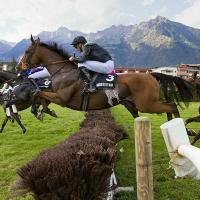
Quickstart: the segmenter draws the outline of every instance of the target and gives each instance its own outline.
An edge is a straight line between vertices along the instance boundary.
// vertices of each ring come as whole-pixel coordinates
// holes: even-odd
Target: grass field
[[[16,170],[39,153],[41,151],[47,148],[55,145],[71,134],[79,129],[79,124],[84,118],[84,113],[66,109],[54,105],[50,107],[55,109],[59,117],[57,120],[46,115],[44,121],[40,122],[33,117],[29,110],[21,112],[22,120],[27,129],[27,134],[22,135],[20,129],[16,123],[13,124],[9,123],[5,129],[4,133],[0,135],[0,200],[5,200],[8,196],[10,188],[16,178]],[[168,165],[169,159],[165,144],[161,134],[159,126],[166,121],[166,115],[155,115],[143,114],[141,115],[151,117],[152,123],[153,162],[154,190],[155,200],[199,200],[200,198],[199,181],[195,181],[190,179],[174,179],[174,173],[172,169],[168,169]],[[118,106],[111,109],[111,110],[118,124],[122,124],[128,131],[130,138],[119,143],[118,147],[123,150],[120,160],[116,163],[116,172],[119,186],[128,186],[133,185],[136,189],[135,170],[134,141],[133,124],[134,126],[134,121],[130,114],[125,110],[123,106]],[[182,117],[186,118],[188,117],[197,115],[197,111],[198,103],[192,103],[189,109],[182,111]],[[118,200],[136,200],[136,192],[128,194],[122,193],[115,198]],[[195,123],[189,126],[189,127],[200,130],[200,124]],[[1,109],[0,115],[2,121],[4,115]],[[21,199],[32,200],[31,196]],[[196,144],[199,146],[200,142]]]

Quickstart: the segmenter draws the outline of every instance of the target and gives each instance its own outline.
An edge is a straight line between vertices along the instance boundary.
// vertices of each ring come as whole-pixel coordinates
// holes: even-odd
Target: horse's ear
[[[31,38],[30,39],[33,45],[34,43],[35,45],[35,39],[34,41],[33,37],[31,33]]]

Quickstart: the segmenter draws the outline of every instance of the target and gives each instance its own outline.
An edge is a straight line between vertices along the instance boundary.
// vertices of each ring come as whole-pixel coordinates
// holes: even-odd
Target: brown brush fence
[[[36,200],[98,200],[108,198],[107,196],[110,189],[110,177],[113,172],[114,164],[118,157],[118,152],[116,148],[116,143],[123,139],[127,138],[127,135],[123,128],[116,125],[114,120],[109,110],[102,110],[100,111],[91,111],[86,114],[86,119],[82,122],[80,131],[76,132],[67,139],[53,148],[43,151],[34,159],[23,166],[17,171],[18,175],[18,179],[12,189],[12,196],[23,196],[30,192],[31,192]]]

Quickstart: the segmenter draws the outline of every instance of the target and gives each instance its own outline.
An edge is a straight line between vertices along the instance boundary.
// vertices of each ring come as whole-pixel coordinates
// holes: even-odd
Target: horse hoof
[[[55,111],[51,111],[51,116],[55,117],[56,119],[58,117]]]
[[[26,133],[26,129],[23,129],[22,132],[24,135]]]
[[[37,117],[38,120],[43,121],[44,117],[44,115],[43,114],[39,114]]]

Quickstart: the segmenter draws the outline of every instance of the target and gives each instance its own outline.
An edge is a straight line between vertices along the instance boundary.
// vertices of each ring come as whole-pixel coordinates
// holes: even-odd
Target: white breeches
[[[78,67],[85,67],[89,70],[100,73],[104,74],[108,74],[111,73],[114,68],[114,62],[111,60],[108,61],[104,63],[97,61],[86,61],[82,63],[78,63]]]
[[[50,75],[47,69],[45,68],[41,71],[39,71],[32,74],[27,77],[30,78],[34,78],[32,79],[41,78],[50,77]]]

